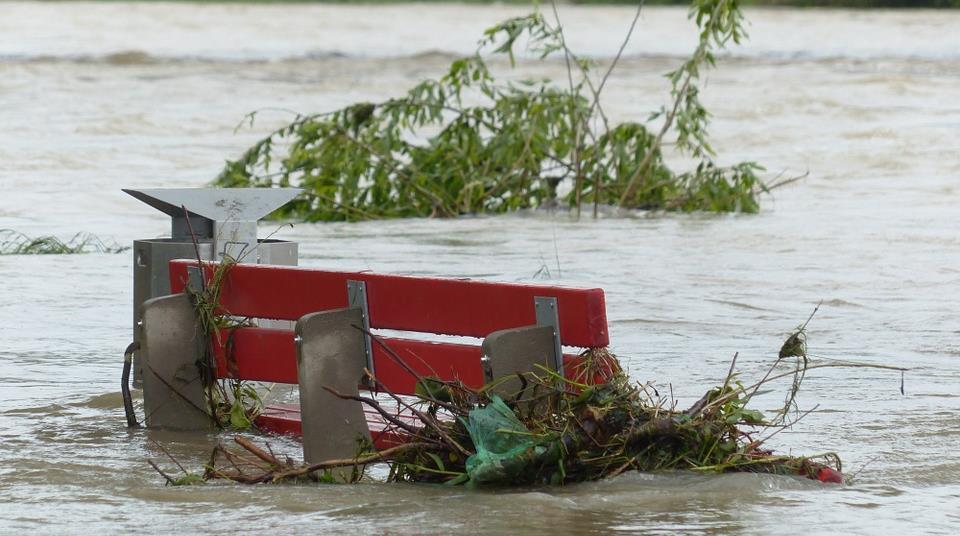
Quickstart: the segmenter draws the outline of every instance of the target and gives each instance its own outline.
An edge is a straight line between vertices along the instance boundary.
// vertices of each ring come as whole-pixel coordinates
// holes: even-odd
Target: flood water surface
[[[629,474],[610,481],[563,487],[484,492],[407,485],[166,487],[145,459],[167,463],[158,443],[191,468],[200,468],[216,438],[125,428],[119,389],[122,350],[131,339],[131,255],[0,256],[0,532],[27,530],[46,533],[303,531],[341,533],[707,533],[954,533],[960,522],[960,308],[960,159],[955,141],[960,125],[960,14],[940,11],[887,12],[748,10],[753,40],[721,61],[702,95],[715,115],[711,133],[722,163],[756,159],[774,174],[810,176],[763,198],[759,215],[639,215],[572,221],[566,214],[541,212],[495,217],[296,226],[277,235],[301,243],[301,265],[333,268],[604,287],[613,348],[637,381],[654,380],[686,407],[723,379],[735,352],[745,380],[761,377],[788,333],[823,302],[808,331],[814,357],[908,367],[902,396],[899,374],[871,369],[812,370],[798,401],[813,413],[769,442],[778,452],[799,453],[839,452],[852,483],[838,487],[785,477],[747,475]],[[316,111],[393,96],[471,50],[484,27],[523,11],[523,7],[446,5],[332,6],[0,2],[0,227],[67,238],[83,230],[123,243],[167,233],[166,217],[119,192],[122,187],[201,187],[251,142],[291,117],[283,110]],[[643,119],[668,96],[662,77],[694,43],[683,9],[651,8],[606,92],[606,111],[615,119]],[[632,14],[631,8],[563,7],[572,45],[603,62],[609,61]],[[566,77],[560,62],[522,64],[516,76]],[[775,391],[757,401],[758,410],[776,409],[784,393]],[[264,108],[252,129],[233,130],[245,113]],[[296,455],[297,444],[277,438],[275,446]]]

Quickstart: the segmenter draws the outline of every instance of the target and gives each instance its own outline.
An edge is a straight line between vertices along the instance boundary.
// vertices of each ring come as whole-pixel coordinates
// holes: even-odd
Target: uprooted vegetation
[[[213,337],[220,343],[230,347],[230,341],[222,339],[224,331],[229,333],[232,328],[250,326],[248,319],[237,319],[221,309],[220,296],[227,275],[232,266],[244,259],[245,254],[239,260],[227,256],[212,269],[210,281],[200,277],[200,288],[187,287],[186,291],[190,294],[196,311],[200,330],[204,335],[203,358],[197,363],[204,389],[208,412],[216,428],[240,431],[252,428],[254,421],[263,409],[263,402],[260,394],[250,381],[217,378],[217,366],[212,345]],[[197,264],[202,267],[205,263],[197,252]],[[195,247],[199,247],[195,238],[193,237]]]
[[[171,485],[221,479],[246,484],[290,482],[356,482],[366,477],[369,464],[387,464],[389,482],[415,482],[476,487],[563,484],[611,478],[628,471],[688,470],[713,473],[746,472],[798,475],[826,482],[843,482],[840,457],[829,452],[803,456],[778,455],[766,445],[769,439],[807,415],[796,407],[796,395],[808,370],[826,367],[865,367],[900,370],[893,367],[834,361],[812,362],[806,355],[806,322],[790,335],[764,378],[751,384],[743,382],[735,371],[736,355],[722,384],[706,393],[689,408],[679,409],[674,399],[659,392],[653,383],[632,383],[612,354],[602,349],[586,350],[571,379],[545,368],[500,379],[477,390],[457,382],[419,376],[396,354],[385,348],[390,356],[419,380],[414,402],[393,394],[368,372],[369,384],[395,402],[396,407],[375,396],[333,394],[368,405],[381,413],[402,441],[379,452],[362,439],[353,458],[324,461],[308,465],[275,455],[268,444],[261,448],[248,438],[236,437],[236,447],[216,446],[203,472],[174,478],[159,470]],[[783,379],[791,381],[782,408],[768,416],[748,406],[761,389]],[[416,424],[397,417],[398,409],[416,416]]]
[[[766,186],[756,174],[763,168],[750,161],[723,167],[715,162],[707,131],[710,115],[699,99],[704,72],[715,65],[717,51],[746,37],[738,0],[693,0],[690,15],[699,29],[699,43],[689,58],[667,76],[670,83],[670,102],[647,119],[662,122],[653,131],[642,121],[612,122],[603,109],[601,94],[639,19],[642,1],[621,49],[611,64],[599,74],[596,63],[577,56],[567,45],[555,5],[551,22],[540,13],[510,19],[486,31],[474,55],[454,61],[442,78],[421,82],[403,96],[376,103],[360,102],[332,112],[297,116],[294,121],[257,142],[238,159],[229,162],[213,184],[223,187],[297,186],[306,189],[301,198],[280,211],[276,216],[310,221],[355,220],[400,217],[451,217],[464,214],[497,213],[564,203],[579,215],[583,206],[592,204],[595,217],[600,206],[687,211],[758,211],[758,194],[782,183]],[[487,61],[491,56],[507,56],[512,66],[522,42],[530,54],[542,61],[552,57],[564,58],[568,79],[560,83],[542,79],[509,84],[496,79]],[[689,171],[676,172],[665,164],[663,150],[670,140],[677,151],[696,162]]]
[[[78,233],[68,240],[63,240],[54,236],[45,236],[31,237],[21,232],[10,229],[0,229],[0,255],[29,255],[103,253],[119,253],[130,249],[129,247],[106,241],[90,233]]]

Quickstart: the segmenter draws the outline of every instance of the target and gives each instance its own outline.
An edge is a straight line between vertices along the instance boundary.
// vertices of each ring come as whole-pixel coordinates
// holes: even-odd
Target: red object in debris
[[[826,483],[831,483],[844,484],[843,474],[829,467],[821,467],[817,473],[816,478],[820,481]]]

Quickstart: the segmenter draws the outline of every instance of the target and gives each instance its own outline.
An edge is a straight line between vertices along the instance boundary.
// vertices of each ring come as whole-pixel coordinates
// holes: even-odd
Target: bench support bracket
[[[188,266],[187,271],[188,275],[187,288],[196,293],[200,292],[206,287],[203,279],[203,275],[199,266]]]
[[[362,326],[365,331],[363,334],[363,345],[366,361],[366,365],[368,370],[375,375],[372,342],[370,334],[369,310],[365,282],[352,280],[347,280],[348,306],[350,307],[359,308],[362,314]]]
[[[140,327],[141,357],[143,369],[143,394],[147,426],[187,430],[209,430],[213,424],[206,405],[202,379],[197,364],[202,358],[205,341],[200,331],[196,313],[190,297],[184,293],[146,300],[141,308],[142,323]]]
[[[522,382],[515,376],[532,372],[542,374],[536,370],[536,364],[555,371],[553,358],[554,344],[553,328],[549,326],[528,326],[526,327],[503,330],[492,333],[482,341],[482,351],[485,362],[485,383],[489,384],[493,380],[499,381],[491,391],[503,397],[515,397],[522,386]]]
[[[562,348],[560,334],[558,303],[557,297],[538,297],[534,298],[537,326],[549,326],[553,328],[554,347],[553,356],[555,369],[562,377],[564,374],[564,368]]]
[[[356,455],[360,438],[370,440],[370,434],[362,405],[359,401],[342,399],[325,388],[329,388],[341,394],[357,397],[359,384],[364,375],[365,359],[363,342],[364,334],[354,327],[362,322],[361,308],[353,307],[309,314],[302,317],[296,322],[297,360],[301,411],[304,460],[309,464],[327,460],[351,458]],[[351,478],[352,468],[333,470],[335,479],[347,481]]]

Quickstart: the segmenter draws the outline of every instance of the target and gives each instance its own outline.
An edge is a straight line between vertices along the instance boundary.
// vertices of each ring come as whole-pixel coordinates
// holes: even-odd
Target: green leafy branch
[[[693,55],[668,76],[672,84],[672,105],[660,112],[665,121],[655,136],[640,122],[611,123],[602,109],[601,93],[636,25],[642,2],[613,64],[594,82],[592,62],[579,58],[567,45],[555,4],[551,23],[539,12],[506,20],[485,31],[474,54],[452,62],[443,77],[419,83],[402,96],[377,103],[361,102],[330,112],[301,116],[257,142],[238,159],[228,162],[214,184],[223,187],[304,187],[305,195],[287,206],[278,216],[312,221],[353,220],[404,217],[453,217],[464,214],[493,213],[565,204],[579,212],[583,203],[593,202],[595,216],[599,205],[685,211],[758,211],[757,193],[766,190],[756,173],[763,168],[751,162],[725,167],[714,164],[706,130],[710,116],[699,100],[698,84],[703,68],[715,65],[714,50],[743,39],[742,18],[736,0],[695,0],[690,11],[700,30],[699,44]],[[514,66],[521,47],[540,62],[562,52],[567,66],[567,87],[547,81],[498,82],[489,68],[488,59],[501,56]],[[665,135],[674,127],[677,132],[677,148],[701,160],[691,172],[675,173],[664,164],[662,150]]]

